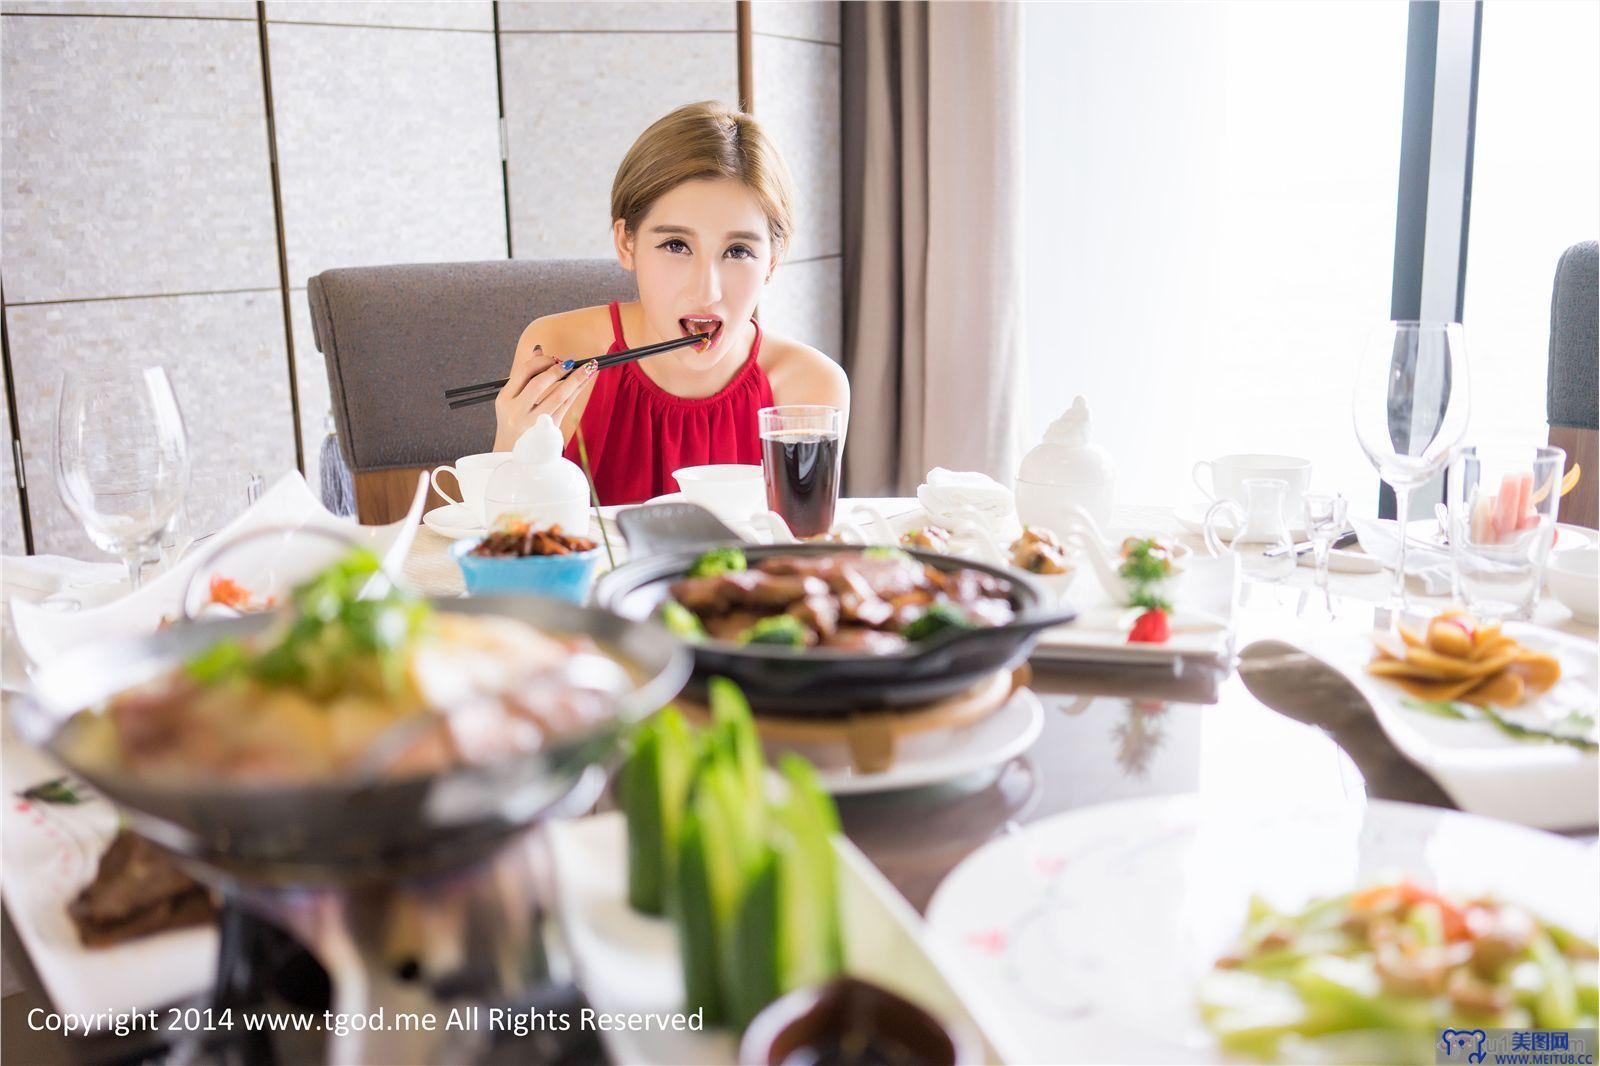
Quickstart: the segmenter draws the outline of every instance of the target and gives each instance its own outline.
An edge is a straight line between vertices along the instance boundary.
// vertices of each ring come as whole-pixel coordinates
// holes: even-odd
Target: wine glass
[[[1393,488],[1396,497],[1398,555],[1389,607],[1392,621],[1396,624],[1406,605],[1405,568],[1410,493],[1443,470],[1467,425],[1469,409],[1469,384],[1463,331],[1460,323],[1395,321],[1374,330],[1363,353],[1352,401],[1353,420],[1359,444],[1383,480]]]
[[[184,421],[168,376],[159,366],[140,366],[64,374],[57,409],[55,471],[60,496],[97,548],[122,558],[127,567],[131,591],[139,588],[143,561],[156,549],[163,532],[184,498],[190,477],[190,458]]]

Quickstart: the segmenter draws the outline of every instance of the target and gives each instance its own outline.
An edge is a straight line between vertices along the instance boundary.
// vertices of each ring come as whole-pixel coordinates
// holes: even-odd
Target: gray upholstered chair
[[[1596,412],[1600,404],[1600,345],[1597,341],[1597,281],[1600,277],[1600,243],[1589,241],[1572,246],[1562,255],[1557,267],[1552,301],[1547,390],[1547,410],[1550,443],[1567,451],[1569,467],[1575,461],[1583,466],[1583,475],[1577,488],[1561,501],[1560,519],[1595,529],[1600,498],[1600,435]]]
[[[529,322],[546,314],[637,297],[633,278],[612,260],[490,261],[332,269],[310,279],[307,290],[315,341],[327,364],[339,455],[353,476],[356,513],[364,523],[388,522],[404,515],[416,483],[416,471],[492,448],[495,424],[493,404],[451,411],[442,395],[445,388],[501,378],[507,373],[518,337]]]

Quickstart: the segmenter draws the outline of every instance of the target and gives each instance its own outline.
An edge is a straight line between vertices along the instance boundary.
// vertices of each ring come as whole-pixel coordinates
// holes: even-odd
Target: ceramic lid
[[[1081,395],[1076,397],[1070,409],[1053,422],[1045,434],[1043,442],[1030,451],[1020,466],[1018,480],[1032,483],[1053,485],[1076,484],[1109,484],[1115,480],[1115,464],[1107,450],[1090,439],[1091,420],[1085,399]]]
[[[566,502],[576,497],[588,498],[589,492],[587,480],[578,466],[562,457],[564,442],[559,430],[549,415],[541,415],[534,425],[524,432],[514,444],[511,461],[501,464],[491,475],[485,489],[486,499],[502,505],[525,506]]]

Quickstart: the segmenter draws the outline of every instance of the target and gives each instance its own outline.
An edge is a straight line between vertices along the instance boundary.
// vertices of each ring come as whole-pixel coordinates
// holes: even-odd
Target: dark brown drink
[[[810,537],[828,532],[833,524],[839,484],[840,454],[838,436],[796,431],[762,436],[763,462],[769,508],[780,515],[796,537]]]

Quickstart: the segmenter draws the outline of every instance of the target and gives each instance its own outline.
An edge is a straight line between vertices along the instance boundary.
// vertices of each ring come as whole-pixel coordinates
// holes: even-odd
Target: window
[[[1376,477],[1356,443],[1348,409],[1353,367],[1370,327],[1389,318],[1406,58],[1408,6],[1401,4],[1084,4],[1027,6],[1026,188],[1030,424],[1035,436],[1081,392],[1090,404],[1097,436],[1118,461],[1120,503],[1157,503],[1200,499],[1188,473],[1196,460],[1234,451],[1288,452],[1315,463],[1314,483],[1344,490],[1359,513],[1376,513]]]
[[[1600,37],[1600,4],[1537,1],[1516,4],[1490,3],[1483,9],[1463,322],[1472,361],[1474,388],[1471,436],[1479,440],[1507,439],[1542,443],[1546,436],[1546,383],[1552,283],[1558,258],[1569,245],[1600,236],[1600,70],[1594,50]]]

